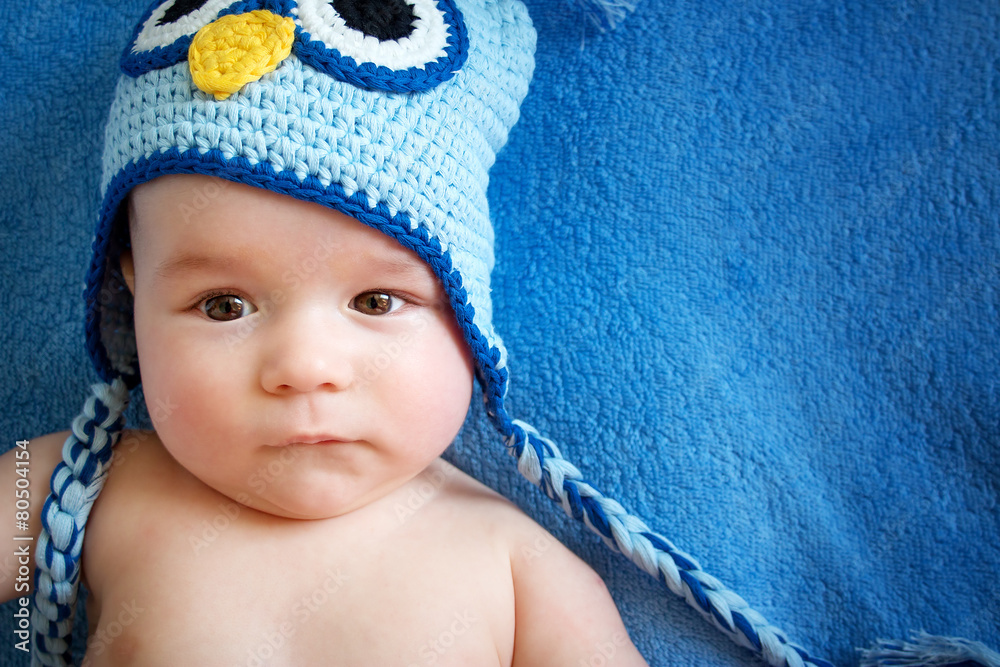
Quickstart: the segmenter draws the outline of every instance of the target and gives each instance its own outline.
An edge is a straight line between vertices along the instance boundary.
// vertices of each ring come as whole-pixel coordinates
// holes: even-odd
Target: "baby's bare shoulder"
[[[428,523],[432,520],[444,530],[466,530],[477,540],[487,539],[503,545],[504,549],[511,552],[519,551],[523,545],[542,541],[548,533],[508,499],[446,461],[438,459],[408,485],[406,493],[396,501],[395,510],[400,517],[417,516],[424,508],[431,510],[426,518]]]
[[[68,431],[17,442],[0,457],[0,488],[4,489],[0,509],[4,509],[4,516],[11,517],[5,543],[14,545],[14,549],[0,557],[0,601],[6,601],[15,597],[26,598],[31,588],[33,579],[31,575],[32,559],[29,553],[40,531],[41,525],[41,511],[49,491],[49,480],[54,469],[61,459],[62,446],[68,435]]]
[[[599,656],[603,664],[634,667],[646,664],[632,643],[604,582],[591,567],[511,503],[483,485],[463,474],[453,474],[448,479],[449,498],[457,504],[459,513],[482,534],[487,533],[504,544],[509,557],[515,605],[515,644],[512,664],[591,664]]]

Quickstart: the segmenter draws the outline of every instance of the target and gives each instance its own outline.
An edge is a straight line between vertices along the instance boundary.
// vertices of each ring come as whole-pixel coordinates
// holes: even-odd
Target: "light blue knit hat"
[[[426,260],[444,286],[473,356],[489,414],[522,473],[565,509],[702,613],[715,626],[774,665],[829,665],[810,657],[668,541],[589,483],[549,440],[509,415],[504,404],[508,375],[504,346],[493,329],[489,285],[493,259],[493,234],[486,196],[489,170],[516,120],[532,74],[535,34],[523,5],[515,0],[160,0],[144,14],[121,59],[122,72],[106,131],[101,207],[86,291],[88,351],[103,382],[96,386],[64,447],[64,461],[54,471],[37,550],[33,664],[70,665],[69,643],[80,575],[80,556],[87,516],[105,480],[130,389],[141,381],[133,331],[131,297],[116,267],[125,239],[121,206],[134,186],[166,174],[191,173],[217,176],[332,207],[384,232]]]
[[[393,237],[428,262],[445,287],[472,353],[493,415],[501,412],[507,379],[504,349],[492,326],[489,277],[493,262],[493,234],[486,195],[488,172],[516,120],[532,74],[535,33],[524,7],[516,0],[334,0],[158,0],[142,17],[121,59],[122,72],[106,128],[101,207],[86,290],[88,351],[104,384],[96,386],[64,449],[64,461],[53,474],[53,492],[45,506],[37,556],[34,661],[43,664],[69,664],[69,643],[80,572],[79,559],[87,515],[104,482],[130,389],[141,381],[133,331],[131,297],[116,268],[124,237],[122,204],[134,186],[169,173],[211,174],[335,208]]]

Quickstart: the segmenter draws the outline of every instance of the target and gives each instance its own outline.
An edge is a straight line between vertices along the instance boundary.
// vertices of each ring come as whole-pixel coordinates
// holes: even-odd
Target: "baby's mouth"
[[[345,444],[352,442],[352,440],[328,434],[299,434],[283,440],[272,446],[279,448],[293,446],[333,446]]]

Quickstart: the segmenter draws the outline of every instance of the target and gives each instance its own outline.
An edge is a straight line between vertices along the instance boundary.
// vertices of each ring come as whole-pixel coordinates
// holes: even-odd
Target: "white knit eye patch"
[[[188,50],[196,33],[222,16],[247,14],[261,10],[292,19],[295,24],[294,53],[311,67],[340,80],[366,89],[405,93],[428,90],[453,77],[467,59],[468,37],[464,19],[452,0],[235,0],[160,0],[149,8],[121,59],[122,70],[132,78],[188,60]]]

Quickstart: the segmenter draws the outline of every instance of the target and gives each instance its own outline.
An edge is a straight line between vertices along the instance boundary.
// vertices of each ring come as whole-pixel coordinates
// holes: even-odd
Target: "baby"
[[[38,535],[34,658],[41,664],[66,664],[73,605],[81,579],[88,589],[88,665],[590,665],[643,665],[601,580],[591,569],[507,501],[440,459],[465,420],[477,376],[491,417],[527,475],[551,487],[551,471],[539,472],[539,460],[559,452],[509,415],[503,404],[507,375],[503,345],[492,329],[489,295],[492,235],[485,194],[488,170],[515,120],[531,74],[535,32],[517,0],[426,0],[387,2],[160,0],[142,18],[128,48],[106,135],[104,197],[87,289],[88,347],[101,379],[72,432],[37,438],[28,445],[35,480],[52,477],[52,497],[30,505],[30,535]],[[155,431],[123,431],[121,414],[139,375]],[[17,448],[3,457],[1,483],[17,484]],[[4,600],[28,595],[25,587],[13,579],[4,584]]]
[[[157,432],[127,432],[119,445],[107,482],[90,515],[82,560],[92,627],[87,662],[92,665],[141,664],[271,665],[586,664],[602,643],[617,643],[614,664],[642,664],[601,581],[589,568],[510,504],[439,458],[465,420],[473,385],[473,365],[443,288],[426,263],[385,235],[336,211],[242,184],[228,185],[202,175],[168,175],[135,188],[129,204],[131,251],[120,258],[125,279],[135,298],[135,328],[143,382]],[[53,467],[66,434],[32,441],[33,464]],[[217,191],[211,206],[186,219],[183,209],[205,191]],[[400,350],[389,364],[378,362],[386,349]]]

